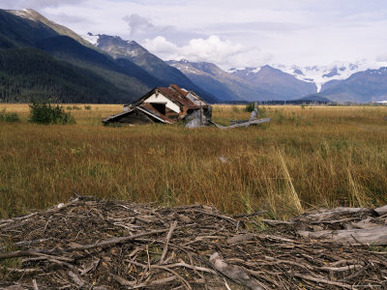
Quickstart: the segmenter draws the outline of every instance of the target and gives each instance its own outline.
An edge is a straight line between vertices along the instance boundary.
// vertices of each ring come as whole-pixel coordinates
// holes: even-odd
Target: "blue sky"
[[[165,60],[185,58],[192,61],[207,61],[217,64],[223,68],[251,66],[258,66],[266,64],[327,65],[335,61],[352,62],[364,59],[372,61],[387,61],[387,0],[224,0],[15,0],[11,3],[0,3],[1,9],[13,9],[32,8],[49,18],[72,29],[79,34],[87,33],[117,35],[127,40],[134,40]]]

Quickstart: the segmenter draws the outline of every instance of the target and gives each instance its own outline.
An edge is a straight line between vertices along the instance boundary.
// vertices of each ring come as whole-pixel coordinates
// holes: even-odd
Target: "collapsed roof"
[[[171,85],[168,87],[157,87],[152,90],[133,103],[124,106],[123,112],[102,119],[104,123],[125,123],[136,124],[157,123],[172,124],[185,119],[190,121],[200,119],[194,124],[203,125],[211,118],[211,106],[195,93],[181,88],[176,85]]]

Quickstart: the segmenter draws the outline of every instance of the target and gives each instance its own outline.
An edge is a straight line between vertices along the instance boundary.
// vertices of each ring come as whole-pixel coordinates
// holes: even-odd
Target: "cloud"
[[[258,49],[248,48],[240,44],[232,42],[228,40],[221,40],[217,35],[212,35],[207,38],[198,38],[192,39],[185,45],[179,46],[162,36],[158,36],[152,39],[146,39],[142,44],[151,52],[166,60],[176,60],[187,59],[194,62],[209,62],[219,64],[224,68],[241,65],[247,65],[252,63],[252,55],[255,55],[254,62],[261,65],[261,62],[271,57],[266,54],[261,53]]]
[[[153,52],[157,51],[158,53],[166,55],[171,55],[176,54],[179,49],[174,43],[170,42],[164,37],[160,36],[155,37],[157,38],[151,39],[146,39],[144,43],[143,44],[147,49]]]
[[[151,20],[151,19],[142,16],[138,14],[133,14],[123,17],[122,20],[124,21],[128,24],[129,28],[129,32],[130,36],[138,35],[142,34],[144,35],[148,35],[153,34],[153,35],[175,30],[173,26],[155,26]]]
[[[217,36],[213,35],[205,39],[200,38],[198,39],[192,39],[187,46],[183,47],[182,50],[183,54],[190,55],[193,59],[209,61],[212,59],[223,59],[237,54],[242,51],[242,46],[239,44],[235,44],[228,40],[223,41]]]
[[[156,29],[155,28],[155,27],[150,20],[137,14],[133,14],[126,16],[122,19],[128,23],[130,32],[130,35],[134,35],[140,32],[143,32]]]
[[[13,9],[17,9],[30,8],[37,10],[37,9],[41,9],[49,7],[53,7],[55,8],[60,6],[76,4],[82,4],[80,3],[85,2],[88,0],[15,0],[17,1],[12,1],[12,3],[7,4],[8,7]]]
[[[9,9],[33,8],[48,18],[68,27],[81,35],[86,33],[118,35],[125,39],[136,41],[143,44],[153,53],[164,59],[175,59],[182,57],[196,61],[210,61],[223,67],[232,66],[253,66],[268,63],[277,63],[307,65],[326,64],[336,60],[351,61],[364,58],[375,60],[378,56],[384,60],[387,43],[387,38],[382,36],[387,33],[387,0],[291,0],[276,0],[272,1],[262,0],[210,0],[94,0],[0,0],[0,8]]]

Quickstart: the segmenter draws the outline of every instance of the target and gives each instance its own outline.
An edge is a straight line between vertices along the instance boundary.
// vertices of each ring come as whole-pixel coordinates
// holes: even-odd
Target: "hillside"
[[[54,30],[44,24],[40,22],[14,15],[15,14],[4,10],[0,10],[0,44],[2,48],[19,47],[34,47],[36,42],[49,37],[53,37],[59,35]]]
[[[9,54],[9,57],[4,58],[1,73],[3,86],[0,94],[4,100],[11,100],[23,102],[28,101],[32,98],[41,98],[55,97],[59,98],[64,102],[91,102],[128,103],[140,97],[151,89],[164,83],[130,61],[116,61],[105,53],[100,51],[68,29],[52,22],[33,10],[11,11],[0,10],[0,44],[4,55]],[[9,64],[19,68],[21,63],[26,70],[21,69],[17,71],[10,69]],[[57,70],[48,69],[47,63],[52,63]],[[51,72],[50,81],[46,81],[48,76],[45,69]],[[15,53],[22,55],[22,59],[14,58]],[[23,50],[16,52],[7,51],[16,48]],[[38,68],[31,73],[28,69]],[[37,64],[38,58],[43,64]],[[40,49],[40,55],[35,51]],[[62,71],[69,71],[68,75]]]
[[[32,9],[24,9],[22,10],[10,10],[6,11],[16,16],[18,16],[26,20],[31,20],[33,24],[34,23],[39,23],[49,28],[50,28],[58,34],[64,36],[68,36],[74,39],[78,42],[86,46],[93,47],[90,43],[70,29],[62,25],[56,23],[48,19],[39,13],[35,11]]]
[[[41,51],[33,49],[0,49],[0,102],[29,102],[32,100],[43,100],[54,99],[62,102],[101,103],[115,103],[120,101],[120,97],[124,95],[125,93],[107,81],[93,73],[87,70],[75,67],[65,62],[57,60]]]
[[[125,100],[130,101],[138,98],[154,87],[163,83],[130,61],[122,62],[118,62],[106,55],[88,47],[82,45],[70,37],[65,36],[51,37],[38,42],[35,46],[56,58],[67,62],[75,66],[92,71],[100,77],[112,83],[125,92]]]

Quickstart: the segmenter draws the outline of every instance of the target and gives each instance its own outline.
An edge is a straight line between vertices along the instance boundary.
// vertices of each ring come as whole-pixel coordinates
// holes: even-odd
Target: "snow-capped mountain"
[[[316,93],[317,89],[314,83],[308,82],[299,79],[292,75],[281,70],[268,65],[258,68],[232,69],[228,71],[231,75],[235,76],[244,80],[256,87],[271,92],[273,96],[276,96],[275,100],[290,100],[312,94]]]
[[[378,69],[387,66],[387,62],[373,62],[365,60],[361,60],[353,63],[345,62],[336,62],[329,65],[321,66],[307,66],[303,67],[295,65],[290,66],[280,65],[273,65],[273,67],[277,68],[287,73],[292,75],[301,80],[309,82],[315,83],[319,93],[322,89],[324,84],[330,81],[335,80],[343,80],[347,79],[352,75],[358,72],[365,71],[369,69]]]
[[[363,103],[370,102],[387,101],[387,67],[383,67],[375,70],[371,69],[355,73],[345,80],[336,80],[325,83],[320,94],[318,95],[339,103],[348,102]]]
[[[189,77],[193,82],[209,91],[215,92],[220,100],[225,101],[237,101],[241,100],[248,101],[288,100],[295,99],[318,92],[314,84],[299,80],[293,76],[271,67],[267,65],[259,69],[249,68],[242,70],[224,71],[214,64],[210,63],[196,63],[185,60],[178,61],[169,61],[168,64],[177,68]]]

